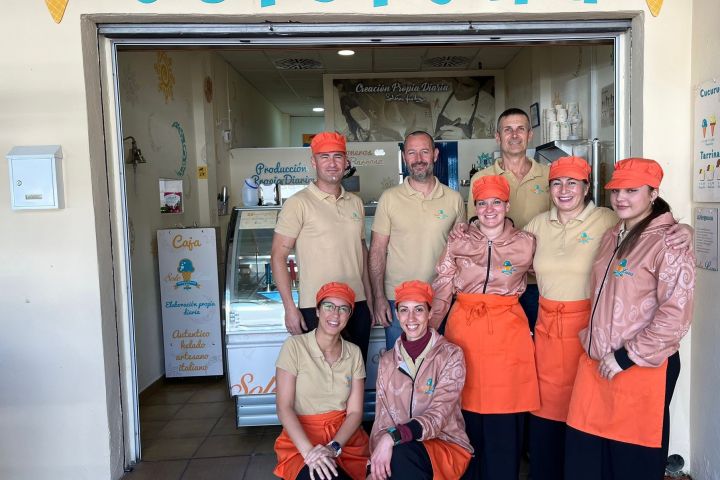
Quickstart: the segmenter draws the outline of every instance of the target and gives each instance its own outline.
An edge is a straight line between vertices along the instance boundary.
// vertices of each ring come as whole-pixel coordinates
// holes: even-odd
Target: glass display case
[[[232,211],[226,243],[225,289],[223,303],[223,328],[224,350],[229,391],[236,401],[237,426],[278,424],[275,408],[275,362],[282,344],[288,335],[284,322],[284,307],[274,284],[270,262],[271,247],[274,229],[281,207],[263,207],[241,208],[236,207]],[[368,357],[365,399],[365,418],[370,419],[374,416],[375,394],[374,389],[379,357],[384,350],[385,342],[383,328],[372,328]],[[376,205],[370,205],[365,207],[366,221],[366,239],[369,244],[371,227]],[[291,279],[296,279],[298,270],[293,253],[288,258],[287,267],[291,273]],[[297,283],[293,280],[293,299],[297,303]]]

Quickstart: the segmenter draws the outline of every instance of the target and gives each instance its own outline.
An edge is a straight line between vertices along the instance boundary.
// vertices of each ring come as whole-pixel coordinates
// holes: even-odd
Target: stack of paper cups
[[[562,121],[564,122],[558,122],[560,126],[560,140],[567,140],[570,134],[570,123],[566,121]]]
[[[548,124],[548,141],[560,140],[560,122],[556,121],[549,121]]]

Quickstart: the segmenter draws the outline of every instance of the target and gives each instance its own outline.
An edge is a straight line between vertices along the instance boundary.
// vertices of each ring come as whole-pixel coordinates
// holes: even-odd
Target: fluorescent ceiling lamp
[[[324,108],[322,107],[315,107],[311,110],[313,110],[313,112],[324,112]]]
[[[348,49],[338,50],[338,55],[345,56],[351,56],[355,54],[356,53],[352,50]]]

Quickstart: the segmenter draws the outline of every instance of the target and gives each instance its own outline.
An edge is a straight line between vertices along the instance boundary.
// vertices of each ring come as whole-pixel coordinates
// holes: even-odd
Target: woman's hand
[[[598,371],[601,376],[610,380],[618,373],[622,371],[622,369],[615,358],[614,352],[610,352],[601,359],[598,366]]]
[[[385,434],[381,438],[373,452],[370,460],[371,464],[371,474],[370,478],[373,480],[384,480],[391,476],[391,472],[390,467],[393,450],[394,442],[392,438],[389,434]]]
[[[676,250],[688,249],[692,252],[693,246],[693,238],[694,230],[691,226],[684,224],[678,224],[673,225],[666,231],[665,242],[666,246]]]
[[[318,444],[311,449],[304,457],[306,466],[308,465],[311,479],[319,478],[321,480],[330,480],[338,476],[338,473],[335,461],[334,451],[332,451],[327,446]]]

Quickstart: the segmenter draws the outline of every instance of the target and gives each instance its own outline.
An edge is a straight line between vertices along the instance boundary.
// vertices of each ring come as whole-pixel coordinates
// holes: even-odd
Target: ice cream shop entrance
[[[439,141],[450,143],[456,159],[446,173],[449,185],[466,196],[470,171],[488,165],[496,155],[495,121],[504,108],[517,107],[528,112],[535,133],[528,154],[547,162],[562,154],[575,154],[597,161],[596,176],[601,184],[614,162],[639,148],[630,126],[630,107],[641,101],[639,86],[630,84],[631,20],[505,22],[472,23],[459,19],[442,23],[344,23],[322,24],[284,23],[230,24],[104,24],[99,29],[108,143],[108,167],[117,257],[117,271],[126,273],[118,286],[120,308],[121,372],[124,385],[126,456],[129,463],[140,459],[139,393],[165,375],[158,280],[156,230],[197,225],[218,228],[218,238],[225,239],[231,207],[241,204],[242,181],[249,176],[278,183],[312,175],[303,146],[313,133],[336,129],[347,137],[357,180],[357,192],[368,206],[400,179],[399,144],[408,132],[426,129]],[[164,187],[174,195],[172,209],[157,200]]]

